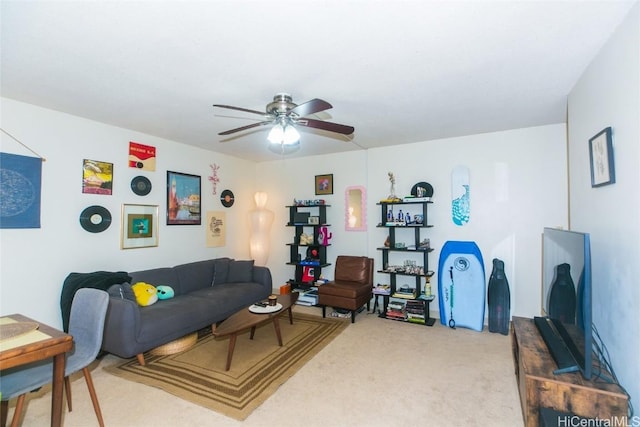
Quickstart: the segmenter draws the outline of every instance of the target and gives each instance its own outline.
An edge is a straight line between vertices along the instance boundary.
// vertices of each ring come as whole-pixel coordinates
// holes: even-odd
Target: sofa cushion
[[[214,273],[214,260],[203,260],[179,265],[174,267],[182,289],[182,294],[186,294],[198,289],[210,286],[212,282]]]
[[[229,264],[229,272],[227,280],[228,283],[247,283],[252,281],[253,275],[253,270],[254,260],[232,260]]]
[[[338,256],[336,261],[335,274],[335,281],[355,282],[363,284],[367,284],[369,277],[369,258],[362,256]]]
[[[153,269],[129,273],[132,279],[131,283],[143,282],[148,283],[154,286],[163,285],[169,286],[173,288],[176,295],[179,295],[183,293],[176,271],[172,268],[157,268]]]
[[[232,259],[224,257],[226,258],[220,258],[214,259],[214,274],[213,279],[211,283],[212,286],[227,283],[228,279],[229,269],[229,264]]]

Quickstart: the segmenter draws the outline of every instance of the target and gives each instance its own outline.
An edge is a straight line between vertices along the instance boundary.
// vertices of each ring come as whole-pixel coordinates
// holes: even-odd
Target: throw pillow
[[[133,301],[137,301],[135,295],[131,287],[131,283],[126,283],[112,285],[108,288],[108,292],[110,296]]]
[[[214,260],[214,275],[212,285],[223,284],[228,282],[229,268],[229,264],[232,259],[224,257],[226,258],[219,258]]]
[[[254,260],[234,260],[229,263],[228,283],[246,283],[252,281]]]
[[[138,305],[143,307],[151,305],[158,301],[158,297],[156,287],[148,283],[142,282],[138,282],[131,286],[134,292]]]

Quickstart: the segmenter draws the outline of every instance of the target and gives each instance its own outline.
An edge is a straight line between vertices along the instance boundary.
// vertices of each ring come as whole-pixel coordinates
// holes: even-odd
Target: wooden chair
[[[326,306],[344,309],[351,311],[351,322],[354,323],[357,311],[366,304],[369,311],[370,307],[370,302],[372,298],[373,282],[373,273],[374,263],[372,258],[361,256],[338,256],[334,273],[335,279],[333,281],[318,287],[318,305],[322,305],[323,317],[326,317]]]

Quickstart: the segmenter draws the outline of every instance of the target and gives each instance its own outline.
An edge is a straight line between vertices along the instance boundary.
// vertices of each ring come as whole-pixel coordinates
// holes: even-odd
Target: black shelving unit
[[[295,274],[294,278],[288,281],[292,289],[298,288],[305,289],[309,288],[314,284],[302,280],[305,267],[313,267],[313,282],[317,281],[320,277],[322,268],[332,265],[327,262],[327,249],[330,244],[324,245],[318,243],[319,231],[321,227],[331,227],[327,222],[327,209],[330,205],[322,205],[296,205],[286,206],[289,210],[289,221],[286,226],[295,228],[293,242],[285,244],[290,247],[290,260],[285,264],[295,266]],[[313,224],[309,223],[303,224],[295,222],[296,214],[300,212],[309,212],[311,216],[318,217],[318,224]],[[315,249],[319,252],[317,258],[312,261],[305,261],[306,254],[301,254],[301,248]],[[305,228],[313,236],[313,240],[311,244],[302,244],[300,237],[305,232]]]
[[[395,320],[409,321],[405,319],[387,316],[387,310],[390,299],[408,301],[412,301],[411,306],[421,306],[424,313],[424,324],[432,327],[436,320],[431,318],[429,312],[430,302],[434,300],[433,296],[425,298],[422,292],[422,283],[426,277],[432,277],[434,273],[429,267],[429,255],[433,250],[430,246],[421,248],[422,230],[433,227],[428,221],[428,207],[431,201],[412,201],[410,202],[381,202],[377,204],[381,206],[381,221],[378,225],[379,228],[386,228],[388,232],[388,246],[378,247],[382,254],[382,268],[376,272],[389,275],[390,295],[376,295],[376,300],[379,296],[383,296],[383,310],[379,317]],[[391,267],[389,261],[390,253],[403,253],[420,254],[422,262],[422,271],[416,272],[419,267],[404,269],[400,265],[398,269]],[[399,210],[403,206],[409,208],[421,205],[422,223],[404,223],[392,220],[397,213],[393,211],[396,206]],[[398,292],[397,276],[404,276],[415,277],[415,297],[401,298],[392,296]],[[413,245],[405,246],[397,246],[397,233],[410,234],[413,229]]]

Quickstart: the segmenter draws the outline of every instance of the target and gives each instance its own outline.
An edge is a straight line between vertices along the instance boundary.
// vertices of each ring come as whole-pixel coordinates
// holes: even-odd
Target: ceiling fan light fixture
[[[279,155],[285,155],[290,154],[299,150],[301,145],[299,140],[295,143],[287,145],[283,143],[272,143],[268,144],[268,149],[272,152]]]
[[[275,125],[274,125],[269,133],[269,134],[267,139],[273,144],[281,144],[284,138],[284,127],[279,123]]]
[[[274,125],[270,132],[267,139],[273,144],[278,145],[292,145],[298,143],[300,138],[300,134],[295,127],[289,124],[283,124],[279,123]]]
[[[285,127],[283,140],[283,144],[287,145],[291,145],[299,142],[300,138],[300,134],[294,126],[290,125],[289,125]]]

